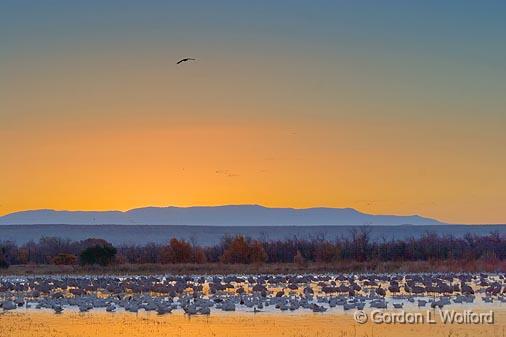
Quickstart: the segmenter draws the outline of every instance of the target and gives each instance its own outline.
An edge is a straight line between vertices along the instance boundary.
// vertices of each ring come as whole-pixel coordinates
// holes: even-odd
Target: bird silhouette
[[[195,61],[197,59],[191,58],[184,58],[180,60],[175,64],[179,64],[185,62],[191,61]]]

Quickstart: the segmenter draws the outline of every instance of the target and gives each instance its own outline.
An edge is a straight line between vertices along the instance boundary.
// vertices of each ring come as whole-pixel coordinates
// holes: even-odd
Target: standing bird
[[[386,292],[382,287],[381,289],[381,285],[379,285],[379,286],[376,290],[376,292],[375,290],[376,294],[384,297],[386,296]]]
[[[191,61],[195,61],[197,59],[191,58],[184,58],[180,60],[175,64],[179,64],[185,62]]]

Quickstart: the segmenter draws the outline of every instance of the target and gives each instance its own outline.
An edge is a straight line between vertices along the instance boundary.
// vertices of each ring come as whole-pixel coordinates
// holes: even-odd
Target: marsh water
[[[0,336],[5,337],[117,337],[121,336],[136,337],[182,336],[186,337],[201,336],[236,337],[240,336],[263,337],[367,337],[439,337],[463,337],[467,336],[504,337],[506,317],[505,309],[497,309],[494,324],[444,324],[440,322],[433,324],[376,324],[372,323],[360,324],[355,322],[352,315],[335,313],[329,314],[315,314],[311,313],[297,314],[288,313],[284,314],[224,313],[214,315],[189,317],[182,314],[174,314],[162,316],[151,313],[103,313],[99,312],[81,313],[68,312],[59,315],[43,312],[11,312],[0,314]]]
[[[408,336],[452,337],[463,336],[504,337],[506,325],[506,300],[503,273],[421,273],[415,274],[352,274],[268,275],[181,276],[169,275],[147,276],[72,276],[66,275],[36,276],[5,276],[0,279],[0,337],[95,337],[219,336],[292,337],[319,336],[340,337],[383,336],[387,337]],[[442,321],[442,312],[453,312],[461,315],[482,314],[492,319],[476,322]],[[387,317],[416,315],[427,318],[413,323],[403,322],[374,321],[373,313]],[[356,314],[363,312],[369,319],[365,321],[357,320]],[[212,309],[204,315],[202,308]]]

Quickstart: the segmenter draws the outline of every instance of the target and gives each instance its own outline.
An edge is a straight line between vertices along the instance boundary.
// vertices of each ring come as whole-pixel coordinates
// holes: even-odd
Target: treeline
[[[76,241],[54,237],[43,237],[37,242],[31,241],[19,246],[9,241],[0,241],[0,267],[7,267],[13,264],[59,264],[63,265],[86,264],[108,265],[113,263],[120,264],[128,263],[132,264],[155,263],[166,264],[193,263],[197,264],[222,262],[228,264],[283,263],[293,263],[302,264],[312,262],[332,263],[342,261],[355,261],[359,262],[376,261],[408,261],[477,260],[481,259],[494,260],[504,260],[506,256],[506,235],[497,233],[481,236],[469,234],[462,237],[427,233],[420,237],[401,240],[371,240],[368,227],[353,231],[348,238],[337,238],[329,240],[322,236],[309,239],[300,239],[296,237],[291,239],[272,241],[255,240],[242,236],[224,237],[219,244],[212,246],[200,246],[188,241],[172,238],[165,244],[150,243],[145,245],[120,245],[116,247],[102,239],[91,239]]]

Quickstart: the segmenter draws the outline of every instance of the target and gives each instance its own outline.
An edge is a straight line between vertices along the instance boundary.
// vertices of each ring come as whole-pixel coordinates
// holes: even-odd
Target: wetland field
[[[313,274],[241,275],[200,275],[114,276],[98,275],[4,276],[0,277],[0,337],[49,337],[184,336],[386,336],[495,336],[504,336],[506,324],[506,306],[505,275],[500,273],[371,273]],[[420,317],[421,321],[409,321],[414,316]]]

